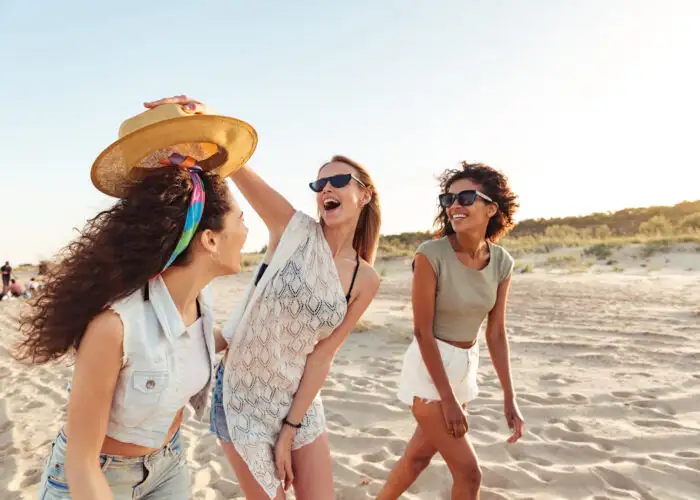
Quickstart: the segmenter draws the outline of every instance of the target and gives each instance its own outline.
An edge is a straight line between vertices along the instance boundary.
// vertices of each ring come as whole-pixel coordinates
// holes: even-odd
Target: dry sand
[[[651,270],[620,252],[617,273],[602,268],[584,273],[541,270],[514,276],[508,320],[515,382],[528,433],[515,445],[505,444],[508,433],[502,414],[502,395],[482,338],[481,395],[469,408],[470,434],[484,469],[483,499],[700,499],[700,271],[700,255],[687,252],[663,258],[661,269]],[[339,499],[351,500],[374,498],[415,427],[407,407],[396,399],[397,379],[411,332],[410,273],[407,260],[378,263],[377,268],[384,276],[381,291],[360,326],[341,350],[323,392]],[[16,318],[22,307],[21,301],[0,302],[0,496],[2,500],[35,498],[43,461],[65,415],[66,391],[71,369],[63,366],[25,367],[9,359],[8,347],[17,339]],[[195,499],[243,499],[242,493],[206,422],[195,423],[188,419],[184,426]],[[449,497],[450,474],[439,456],[403,498],[432,500]],[[222,322],[251,276],[250,272],[215,282],[218,317]]]

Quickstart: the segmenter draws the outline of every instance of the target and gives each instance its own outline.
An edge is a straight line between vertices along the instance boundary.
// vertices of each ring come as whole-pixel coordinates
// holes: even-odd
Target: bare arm
[[[511,278],[509,277],[498,285],[496,304],[489,314],[486,332],[486,338],[489,351],[493,364],[503,390],[505,399],[512,399],[515,395],[511,376],[510,363],[509,348],[506,330],[506,320],[505,322],[507,297],[511,282]]]
[[[252,207],[263,220],[270,233],[270,241],[268,245],[268,255],[272,253],[277,246],[284,231],[295,212],[293,206],[278,192],[269,185],[256,173],[246,165],[231,176],[237,187]]]
[[[72,497],[77,500],[113,499],[112,492],[99,466],[99,455],[105,437],[113,395],[122,362],[123,326],[119,316],[108,310],[95,318],[88,326],[77,353],[68,406],[68,440],[65,470]]]
[[[524,434],[524,419],[517,404],[511,375],[509,347],[505,322],[507,297],[510,286],[511,278],[509,277],[499,284],[496,303],[489,315],[486,333],[487,344],[492,361],[504,393],[504,413],[508,426],[514,432],[508,439],[508,443],[514,443]]]
[[[347,337],[364,313],[374,298],[378,290],[380,282],[379,278],[373,269],[369,268],[362,280],[358,279],[358,294],[349,306],[345,317],[341,324],[335,329],[331,335],[317,344],[312,352],[307,358],[302,378],[298,389],[287,416],[287,420],[293,423],[299,423],[308,410],[316,396],[322,388],[329,373],[335,356]]]
[[[215,352],[218,353],[224,350],[228,347],[228,341],[223,337],[221,328],[215,328],[214,330]]]
[[[454,394],[441,357],[433,331],[433,323],[435,312],[435,299],[437,284],[437,279],[434,271],[428,259],[422,253],[417,253],[415,257],[415,264],[412,289],[412,299],[414,322],[414,333],[420,349],[423,360],[440,396],[442,401],[455,400]]]

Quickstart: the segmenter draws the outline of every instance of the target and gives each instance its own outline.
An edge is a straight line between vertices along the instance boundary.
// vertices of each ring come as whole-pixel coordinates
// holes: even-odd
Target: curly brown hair
[[[79,346],[89,322],[115,301],[125,297],[142,287],[165,266],[181,235],[193,187],[189,172],[182,167],[158,168],[141,182],[132,184],[126,197],[88,221],[78,237],[59,253],[60,263],[49,270],[44,289],[33,302],[29,312],[20,319],[20,330],[24,337],[16,347],[15,358],[40,364],[59,359]],[[231,196],[225,181],[215,174],[201,173],[201,177],[206,195],[202,217],[197,232],[207,229],[218,231],[223,229],[226,214],[231,210]],[[173,266],[185,265],[191,258],[189,248],[174,261]]]
[[[439,177],[441,193],[447,193],[454,182],[463,179],[468,179],[480,186],[483,193],[489,196],[498,207],[497,213],[489,220],[486,231],[486,239],[494,243],[514,227],[514,215],[519,207],[516,194],[512,191],[507,178],[503,173],[482,163],[471,164],[463,160],[460,169],[447,169]],[[455,233],[446,211],[438,202],[438,214],[434,222],[437,237],[443,237]]]

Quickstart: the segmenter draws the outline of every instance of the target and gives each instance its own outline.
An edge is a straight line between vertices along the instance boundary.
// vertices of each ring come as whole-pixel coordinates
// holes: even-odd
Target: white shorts
[[[456,398],[460,403],[465,404],[477,397],[478,393],[477,375],[479,358],[479,350],[478,343],[468,349],[459,348],[436,338],[437,345],[449,380]],[[398,397],[403,403],[411,406],[415,397],[423,399],[437,401],[441,399],[424,362],[417,342],[414,338],[405,355],[399,384]]]

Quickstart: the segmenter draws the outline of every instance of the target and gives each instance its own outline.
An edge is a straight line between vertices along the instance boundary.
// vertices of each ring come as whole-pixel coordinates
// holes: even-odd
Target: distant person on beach
[[[35,294],[40,288],[39,281],[38,283],[34,277],[33,277],[29,279],[31,280],[26,284],[26,290],[33,294]]]
[[[81,235],[67,247],[62,262],[48,270],[44,291],[20,326],[25,339],[18,345],[17,357],[39,365],[75,352],[75,363],[68,404],[67,421],[52,444],[41,479],[39,499],[189,500],[190,478],[180,429],[185,405],[191,404],[196,419],[202,419],[214,379],[215,353],[227,345],[214,328],[214,315],[206,286],[216,277],[236,273],[241,270],[241,249],[248,235],[242,213],[223,177],[241,166],[252,154],[257,143],[256,132],[246,123],[224,116],[191,118],[178,106],[164,106],[129,119],[120,128],[120,141],[106,149],[94,163],[91,180],[103,192],[121,199],[89,221]],[[220,149],[228,153],[225,161],[208,161]]]
[[[299,211],[247,166],[231,177],[270,231],[267,253],[241,303],[224,328],[224,336],[229,342],[226,360],[219,366],[212,404],[211,424],[233,468],[247,499],[284,499],[284,490],[293,485],[297,500],[329,500],[335,498],[331,456],[320,394],[337,352],[376,294],[380,278],[372,267],[378,243],[381,217],[378,196],[368,172],[361,166],[348,158],[337,156],[319,167],[309,186],[315,194],[320,221]],[[199,102],[180,99],[166,99],[150,104],[174,103],[194,107],[196,113],[207,109]]]
[[[0,269],[2,276],[2,291],[3,295],[8,293],[12,272],[12,268],[8,260]]]
[[[405,355],[398,393],[400,400],[411,406],[417,426],[403,456],[396,465],[379,495],[378,500],[396,500],[414,482],[439,451],[453,476],[452,499],[471,500],[479,498],[481,472],[475,451],[468,437],[467,404],[477,396],[478,334],[483,320],[487,319],[485,335],[491,357],[504,393],[504,410],[506,421],[512,432],[508,442],[515,443],[524,432],[524,420],[518,407],[511,377],[509,353],[505,322],[506,303],[514,261],[505,249],[494,243],[513,226],[513,217],[518,205],[506,178],[499,172],[485,165],[464,163],[461,168],[442,173],[438,215],[435,221],[439,238],[419,245],[415,255],[412,294],[415,336]]]
[[[21,286],[15,279],[11,279],[11,280],[9,288],[9,294],[13,297],[17,298],[22,296],[23,295],[23,291]]]

